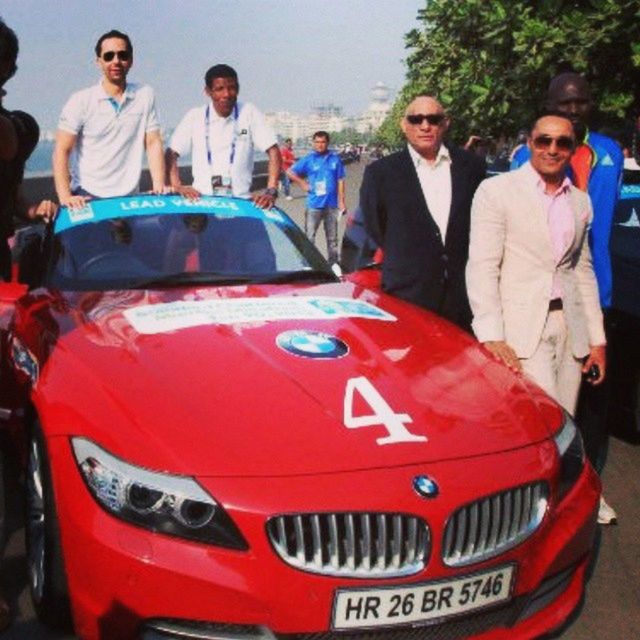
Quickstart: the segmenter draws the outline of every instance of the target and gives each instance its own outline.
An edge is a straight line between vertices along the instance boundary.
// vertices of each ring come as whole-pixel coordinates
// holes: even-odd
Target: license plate
[[[346,629],[418,623],[424,621],[467,613],[510,600],[515,565],[506,565],[502,567],[457,578],[402,587],[392,587],[377,589],[353,589],[337,591],[334,599],[333,629]]]

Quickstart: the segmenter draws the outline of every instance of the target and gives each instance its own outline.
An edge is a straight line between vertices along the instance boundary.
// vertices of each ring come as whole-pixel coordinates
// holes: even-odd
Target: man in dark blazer
[[[419,96],[410,103],[400,124],[408,143],[406,149],[380,159],[366,168],[360,193],[360,202],[367,231],[383,250],[382,284],[384,291],[441,315],[469,332],[471,315],[465,284],[465,268],[468,257],[471,203],[476,189],[487,173],[484,160],[474,154],[442,142],[450,122],[440,103],[431,96]]]

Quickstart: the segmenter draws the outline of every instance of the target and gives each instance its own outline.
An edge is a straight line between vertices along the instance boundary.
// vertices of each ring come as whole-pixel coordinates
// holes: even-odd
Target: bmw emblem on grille
[[[439,493],[439,488],[436,482],[427,476],[423,475],[414,477],[413,484],[414,489],[421,497],[428,498],[435,498]]]
[[[348,346],[341,340],[334,336],[320,332],[303,330],[291,330],[279,334],[276,339],[276,344],[284,350],[294,355],[304,357],[316,359],[327,359],[340,358],[346,355],[349,351]]]

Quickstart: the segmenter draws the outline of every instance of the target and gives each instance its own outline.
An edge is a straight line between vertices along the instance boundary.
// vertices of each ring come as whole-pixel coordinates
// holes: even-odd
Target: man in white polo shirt
[[[250,197],[255,147],[268,155],[268,178],[266,190],[252,198],[257,205],[264,208],[272,208],[278,195],[277,186],[281,168],[281,157],[274,132],[265,122],[263,115],[252,103],[238,103],[239,84],[236,70],[225,64],[219,64],[210,68],[205,75],[205,92],[209,99],[205,105],[189,110],[176,128],[166,152],[166,159],[171,187],[186,197],[195,198],[202,194],[232,195],[244,198]],[[182,185],[178,169],[178,157],[190,154],[192,162],[193,186]]]
[[[60,117],[53,156],[53,165],[55,185],[60,204],[72,207],[82,207],[90,197],[108,197],[128,195],[138,190],[144,152],[146,151],[154,192],[161,192],[164,187],[164,161],[159,121],[156,113],[154,92],[149,86],[131,83],[126,80],[133,63],[133,48],[128,35],[115,30],[102,34],[96,45],[97,64],[104,75],[98,84],[73,94],[64,107]]]

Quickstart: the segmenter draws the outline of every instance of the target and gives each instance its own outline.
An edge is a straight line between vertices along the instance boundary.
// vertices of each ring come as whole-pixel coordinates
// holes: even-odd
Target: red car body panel
[[[521,482],[540,477],[538,463],[545,458],[548,478],[555,472],[550,444],[529,447],[506,454],[428,466],[431,475],[455,479],[443,488],[443,503],[427,503],[409,490],[397,510],[421,515],[431,524],[434,543],[427,569],[409,579],[357,580],[308,574],[284,565],[274,553],[263,530],[266,518],[276,513],[305,511],[313,494],[314,508],[332,510],[385,509],[398,494],[398,485],[411,486],[411,479],[426,468],[422,465],[393,469],[307,476],[292,483],[290,478],[274,477],[237,479],[197,478],[226,508],[246,536],[251,548],[246,554],[151,534],[116,520],[95,506],[77,472],[67,437],[55,437],[50,442],[60,518],[64,523],[63,540],[78,632],[84,638],[128,638],[137,632],[140,620],[158,617],[264,625],[280,633],[319,631],[330,627],[333,598],[337,588],[419,583],[459,574],[461,570],[448,568],[439,559],[443,525],[452,506],[462,505],[480,492],[489,494],[502,486],[485,470],[493,465],[513,467],[513,481]],[[486,566],[499,566],[513,560],[518,564],[514,597],[534,591],[544,579],[574,565],[577,573],[551,615],[528,620],[523,628],[532,627],[531,634],[511,628],[509,638],[532,638],[560,624],[576,605],[582,593],[582,579],[595,534],[595,513],[600,487],[596,474],[588,466],[562,505],[555,505],[538,532],[524,543],[497,559],[467,568],[463,573],[472,573]],[[484,486],[470,486],[463,475],[451,475],[451,463],[457,470],[462,463],[468,475],[485,479]],[[479,637],[494,638],[507,637],[499,630]]]
[[[26,322],[36,321],[33,343],[26,346],[50,353],[41,369],[36,398],[39,404],[65,394],[65,404],[43,408],[49,434],[85,435],[98,441],[109,451],[139,465],[180,473],[232,476],[314,473],[436,461],[507,450],[551,437],[545,412],[559,425],[559,410],[541,393],[531,400],[531,387],[486,356],[474,340],[426,312],[383,295],[357,293],[351,284],[278,288],[278,296],[308,295],[363,299],[400,318],[390,322],[356,318],[332,321],[292,320],[237,327],[202,325],[165,334],[137,335],[121,312],[137,302],[134,297],[105,294],[87,303],[92,294],[60,298],[55,305],[68,311],[48,315],[25,309]],[[406,413],[413,419],[409,431],[428,437],[426,443],[381,448],[369,429],[347,431],[343,424],[343,402],[347,380],[364,375],[375,382],[376,388],[396,412]],[[311,361],[291,355],[275,345],[276,335],[295,328],[328,332],[348,342],[351,353],[340,359]],[[276,294],[275,287],[252,287],[248,290],[209,290],[210,297],[261,297]],[[159,304],[194,295],[187,290],[151,293],[138,303]],[[209,404],[188,399],[215,398],[221,394],[225,402],[215,402],[215,425]],[[243,451],[241,458],[230,457],[228,451]]]

